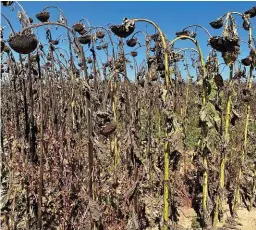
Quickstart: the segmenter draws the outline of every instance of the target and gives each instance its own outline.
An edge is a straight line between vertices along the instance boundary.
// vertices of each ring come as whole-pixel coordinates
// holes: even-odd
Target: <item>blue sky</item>
[[[120,23],[124,17],[133,18],[147,18],[157,23],[169,39],[173,39],[175,36],[175,32],[182,30],[185,27],[192,24],[199,24],[206,27],[212,35],[217,35],[221,33],[221,30],[214,30],[209,26],[209,22],[219,17],[229,11],[234,11],[243,12],[251,8],[256,3],[243,1],[239,2],[163,2],[159,1],[155,2],[96,2],[55,1],[42,1],[28,2],[22,1],[21,4],[29,16],[36,22],[35,14],[41,11],[46,6],[50,6],[51,5],[60,7],[64,12],[68,20],[69,25],[71,25],[85,16],[93,26],[103,26],[109,23]],[[1,10],[4,15],[8,17],[17,32],[20,28],[20,26],[16,16],[18,8],[17,6],[13,12],[11,7],[1,7]],[[202,50],[205,57],[211,48],[207,44],[207,36],[204,32],[199,30],[197,38],[202,47]],[[155,29],[145,23],[140,23],[136,26],[136,30],[143,30],[153,34]],[[189,41],[182,41],[177,43],[176,47],[195,47]],[[54,9],[50,9],[52,22],[58,20],[58,11]],[[243,40],[248,41],[248,33],[242,29],[237,29]],[[248,53],[248,49],[246,45],[242,45],[241,52],[244,56]],[[40,28],[37,33],[40,37],[45,37],[43,28]],[[59,28],[56,32],[56,35],[65,33]],[[241,21],[237,16],[236,18],[238,23],[241,27],[242,23]],[[138,56],[138,62],[142,60],[143,56]],[[256,26],[255,19],[253,18],[252,23]],[[2,25],[6,24],[2,18]],[[128,53],[131,49],[127,49]]]

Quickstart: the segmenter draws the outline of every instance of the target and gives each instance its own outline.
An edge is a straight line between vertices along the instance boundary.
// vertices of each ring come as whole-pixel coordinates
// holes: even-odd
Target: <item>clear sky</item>
[[[98,2],[55,1],[42,1],[28,2],[22,1],[21,4],[29,16],[33,18],[37,22],[35,14],[39,12],[46,6],[57,6],[61,8],[66,16],[70,25],[80,20],[81,18],[86,17],[93,26],[103,26],[109,23],[114,23],[119,24],[124,17],[133,18],[147,18],[157,23],[169,39],[173,39],[175,36],[175,32],[182,30],[185,27],[192,24],[199,24],[206,27],[212,35],[220,35],[221,30],[214,30],[209,26],[209,22],[214,20],[223,15],[229,11],[234,11],[243,12],[255,5],[255,2],[248,2],[244,1],[238,2],[165,2],[158,1],[154,2]],[[7,16],[14,26],[15,30],[19,30],[20,26],[17,19],[17,6],[13,12],[11,7],[1,7],[2,13]],[[207,36],[205,32],[199,30],[197,38],[202,47],[202,50],[205,57],[211,48],[207,44]],[[154,30],[148,25],[141,23],[136,26],[136,30],[143,30],[153,34]],[[177,47],[194,47],[189,41],[181,41],[177,43]],[[52,22],[58,20],[58,11],[55,9],[50,9]],[[248,33],[242,29],[237,29],[243,40],[248,41]],[[248,52],[247,46],[242,45],[241,54],[245,56]],[[241,26],[242,24],[241,20],[236,16],[237,23]],[[37,33],[41,36],[44,30],[40,29]],[[256,25],[256,20],[255,18],[251,20],[254,26]],[[6,24],[2,19],[2,25]],[[127,49],[128,53],[131,49]],[[255,29],[253,33],[255,34]]]

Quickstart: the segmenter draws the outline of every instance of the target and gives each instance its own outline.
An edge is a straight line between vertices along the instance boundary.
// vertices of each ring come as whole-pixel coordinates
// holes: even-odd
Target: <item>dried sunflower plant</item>
[[[27,14],[21,4],[15,1],[1,1],[2,7],[11,8],[13,13],[17,12],[17,20],[20,24],[20,32],[15,31],[12,22],[2,12],[1,38],[1,228],[6,229],[127,229],[131,230],[154,229],[225,229],[235,229],[239,223],[238,208],[246,208],[251,212],[256,206],[256,116],[255,80],[256,52],[253,21],[256,16],[256,6],[243,13],[229,12],[209,24],[213,32],[223,29],[221,35],[212,36],[207,28],[198,24],[192,24],[182,29],[169,38],[155,22],[144,18],[124,18],[121,24],[109,24],[105,26],[95,26],[84,17],[70,25],[62,9],[48,5],[33,17]],[[182,215],[191,208],[195,213],[188,226],[184,226]],[[203,50],[197,36],[202,32],[208,36],[208,49]],[[246,55],[240,54],[243,44],[248,47]],[[177,48],[177,42],[186,43],[188,47]],[[231,217],[225,220],[226,204]],[[240,37],[240,30],[245,30],[248,37]],[[224,68],[228,68],[229,77],[225,76]],[[143,24],[152,29],[143,31]]]

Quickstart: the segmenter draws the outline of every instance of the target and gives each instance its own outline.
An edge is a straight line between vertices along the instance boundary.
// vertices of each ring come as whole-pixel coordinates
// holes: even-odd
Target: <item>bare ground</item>
[[[238,225],[236,229],[245,230],[256,230],[256,209],[254,208],[253,208],[250,213],[245,207],[239,207],[237,211],[239,217],[235,220],[241,224],[242,225]],[[195,213],[194,209],[186,207],[182,207],[178,210],[180,211],[179,225],[187,229],[192,229],[191,226],[192,221],[193,217],[196,217],[196,213]],[[230,213],[228,209],[228,206],[225,206],[224,217],[224,218],[223,222],[218,224],[218,227],[222,227],[225,223],[225,222],[229,216],[230,218]],[[227,229],[229,228],[224,228]]]

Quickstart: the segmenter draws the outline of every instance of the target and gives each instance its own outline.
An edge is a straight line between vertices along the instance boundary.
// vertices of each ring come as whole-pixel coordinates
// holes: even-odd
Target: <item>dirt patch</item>
[[[242,207],[241,207],[237,209],[238,217],[236,220],[239,224],[236,229],[245,230],[255,230],[256,228],[256,209],[254,208],[249,212],[246,208]],[[180,207],[179,210],[180,216],[179,221],[179,225],[180,225],[186,229],[192,229],[191,226],[193,218],[197,216],[193,208],[185,207]],[[218,227],[222,227],[225,223],[225,222],[229,216],[230,218],[230,213],[227,206],[225,208],[224,214],[224,218],[223,222],[218,224]]]

